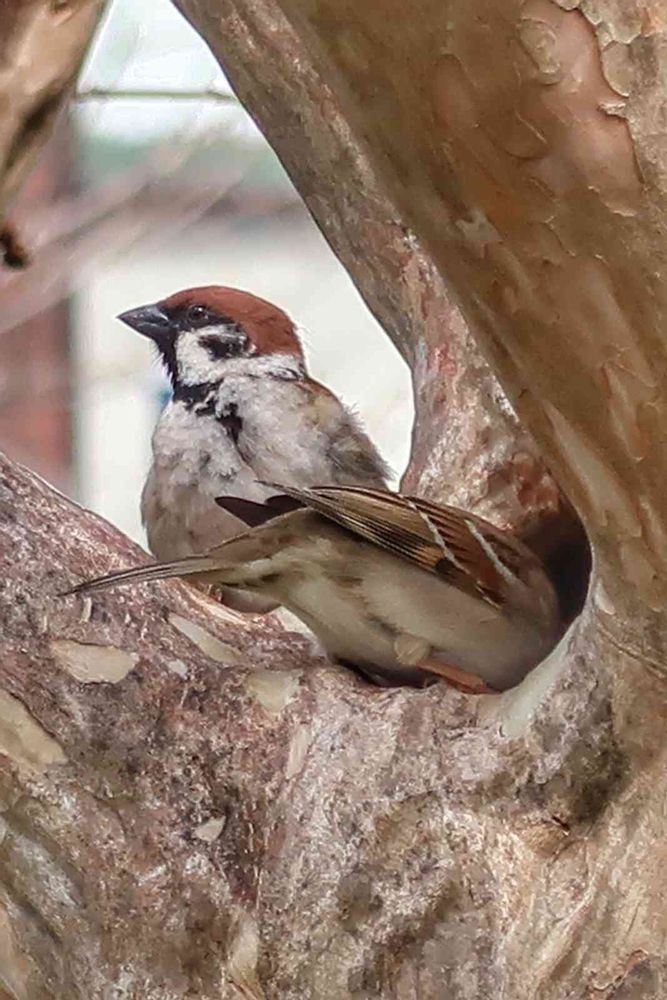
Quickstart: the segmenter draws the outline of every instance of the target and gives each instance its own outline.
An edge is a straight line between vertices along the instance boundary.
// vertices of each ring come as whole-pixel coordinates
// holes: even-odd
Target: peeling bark
[[[607,977],[639,976],[662,986],[664,867],[654,842],[665,833],[660,778],[664,764],[663,682],[614,649],[588,611],[574,635],[518,689],[501,697],[475,700],[443,687],[425,691],[376,689],[314,659],[308,643],[270,623],[229,613],[179,582],[119,591],[99,602],[54,596],[72,581],[137,559],[140,551],[110,526],[73,506],[27,472],[3,462],[0,475],[1,676],[0,717],[2,839],[0,843],[0,983],[17,1000],[120,996],[157,1000],[187,997],[331,998],[376,996],[401,998],[594,996]]]
[[[665,498],[663,482],[665,184],[665,19],[657,0],[413,0],[409,21],[397,0],[181,0],[284,159],[322,227],[414,368],[419,412],[412,486],[483,509],[525,531],[563,504],[532,443],[531,432],[581,513],[593,544],[595,571],[586,607],[552,655],[514,691],[477,700],[449,689],[377,690],[316,659],[306,641],[266,621],[238,617],[177,582],[117,592],[91,603],[53,597],[73,580],[137,559],[137,549],[101,521],[79,511],[22,469],[0,465],[0,801],[0,983],[11,998],[208,998],[442,1000],[656,1000],[667,995],[665,817]],[[445,277],[528,431],[523,431],[479,356],[444,284]]]

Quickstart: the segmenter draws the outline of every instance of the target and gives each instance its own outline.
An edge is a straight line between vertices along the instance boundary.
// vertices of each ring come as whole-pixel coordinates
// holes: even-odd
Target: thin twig
[[[227,94],[212,88],[191,91],[187,90],[176,91],[147,88],[132,89],[91,87],[77,92],[74,97],[77,102],[83,102],[111,99],[120,99],[204,101],[208,100],[226,104],[239,105],[237,98],[232,94]]]

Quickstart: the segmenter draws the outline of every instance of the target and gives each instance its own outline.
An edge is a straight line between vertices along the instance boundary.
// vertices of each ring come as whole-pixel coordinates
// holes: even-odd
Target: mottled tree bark
[[[667,505],[664,488],[666,208],[664,110],[667,94],[664,11],[652,0],[414,0],[409,8],[391,0],[180,0],[280,153],[327,235],[414,368],[419,409],[413,486],[490,509],[521,529],[562,503],[532,444],[535,439],[585,521],[594,551],[594,574],[585,608],[550,658],[511,693],[476,700],[448,689],[378,691],[313,659],[307,645],[267,622],[240,620],[176,583],[123,591],[89,603],[52,596],[71,580],[136,559],[136,550],[109,527],[77,510],[23,471],[4,465],[0,482],[2,799],[0,981],[10,997],[277,998],[435,1000],[656,1000],[667,995],[664,840]],[[521,429],[481,360],[442,282],[446,279],[527,431]]]

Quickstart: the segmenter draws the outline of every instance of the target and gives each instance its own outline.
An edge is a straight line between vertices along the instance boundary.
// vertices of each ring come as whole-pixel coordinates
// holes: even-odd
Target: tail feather
[[[59,595],[66,596],[85,593],[98,592],[117,585],[127,583],[141,583],[194,574],[215,570],[219,564],[216,560],[205,556],[194,556],[177,560],[142,566],[116,572],[97,578],[83,582]]]

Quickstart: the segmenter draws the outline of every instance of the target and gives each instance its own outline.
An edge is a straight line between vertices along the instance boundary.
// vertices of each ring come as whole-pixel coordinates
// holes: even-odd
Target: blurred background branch
[[[111,88],[89,87],[77,91],[73,98],[78,102],[95,101],[113,99],[187,101],[212,101],[227,104],[239,104],[234,95],[217,91],[213,89],[186,91],[188,90],[174,90],[147,88]]]
[[[0,215],[5,213],[8,203],[15,194],[51,132],[55,119],[75,81],[82,60],[104,9],[103,0],[73,0],[65,4],[41,0],[15,0],[0,6],[0,103],[3,109],[0,118]]]

